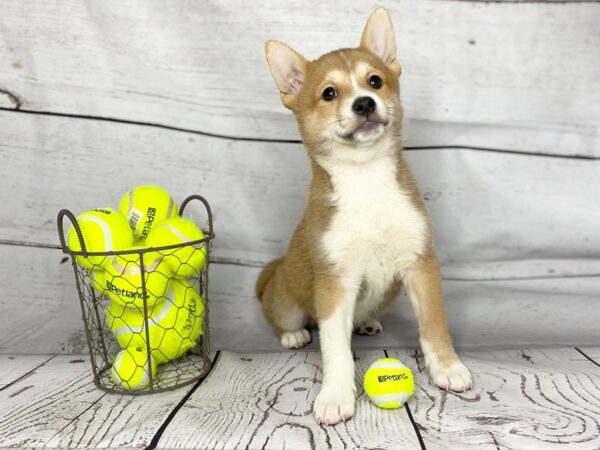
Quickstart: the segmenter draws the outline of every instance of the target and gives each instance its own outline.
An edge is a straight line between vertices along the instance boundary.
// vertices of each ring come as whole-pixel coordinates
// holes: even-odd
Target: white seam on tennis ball
[[[151,264],[149,266],[146,262],[144,265],[145,271],[147,272],[151,272],[155,270],[157,270],[156,269],[162,260],[162,258],[155,258]]]
[[[183,242],[191,242],[191,239],[190,239],[186,236],[179,230],[172,225],[170,224],[165,223],[160,226],[162,226],[167,227],[171,232]],[[202,245],[198,248],[197,249],[199,250],[203,248],[205,244],[203,242]],[[196,248],[195,245],[194,248]]]
[[[190,239],[182,233],[176,228],[173,225],[169,224],[162,224],[166,227],[177,237],[183,242],[190,242]]]
[[[105,251],[113,251],[112,239],[112,235],[111,231],[106,222],[99,218],[94,216],[87,216],[79,220],[80,225],[83,222],[88,221],[92,222],[99,226],[102,230],[104,235]]]
[[[127,275],[138,275],[141,273],[140,264],[133,261],[129,261],[133,264],[128,264],[124,266],[117,258],[113,258],[112,262],[112,266],[114,270],[118,272],[120,276]],[[145,273],[151,272],[155,270],[163,259],[157,256],[149,266],[146,262],[144,265]]]
[[[370,368],[370,369],[374,368],[379,369],[403,369],[407,367],[400,362],[384,362],[376,361]]]
[[[400,393],[396,394],[392,394],[376,395],[370,396],[371,400],[376,404],[382,404],[392,402],[398,402],[399,404],[403,404],[409,399],[410,395],[406,393]]]
[[[165,300],[163,307],[157,315],[153,317],[149,317],[148,323],[149,329],[159,324],[169,313],[174,305],[174,303],[170,301]],[[116,339],[118,340],[121,334],[128,333],[139,333],[143,331],[145,323],[142,323],[142,325],[136,327],[126,326],[120,327],[113,331]],[[173,287],[171,286],[168,293],[167,292],[167,297],[172,294]]]
[[[143,376],[142,377],[137,384],[131,384],[131,377],[129,380],[125,380],[121,379],[121,384],[127,384],[128,387],[133,390],[137,390],[145,388],[148,383],[149,385],[149,375],[146,369],[147,367],[147,360],[144,366],[138,366],[136,361],[136,369],[131,376],[133,377],[137,368],[142,368],[143,372]],[[125,352],[129,352],[129,350],[123,350],[119,352],[114,362],[113,361],[113,366],[118,374]],[[149,355],[149,359],[151,358]]]
[[[144,373],[138,384],[134,386],[132,386],[128,383],[130,388],[136,390],[144,389],[149,383],[149,375],[146,369],[147,365],[145,363],[143,370]]]
[[[129,265],[130,264],[122,265],[116,256],[112,261],[112,266],[115,271],[121,276],[126,275],[140,275],[141,271],[138,264],[136,264],[132,261],[133,264]]]
[[[113,361],[113,366],[118,368],[120,365],[122,361],[123,355],[124,354],[121,350],[121,352],[119,352],[114,362]]]
[[[128,216],[134,208],[134,189],[132,189],[129,193],[129,199],[128,212]]]
[[[111,262],[111,264],[114,270],[121,274],[123,273],[124,267],[117,259],[118,258],[113,258]]]

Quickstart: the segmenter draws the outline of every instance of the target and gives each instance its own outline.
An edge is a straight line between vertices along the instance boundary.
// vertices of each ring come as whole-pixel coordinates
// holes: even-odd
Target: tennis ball
[[[166,295],[169,280],[173,277],[173,272],[157,252],[144,252],[143,257],[145,296],[143,290],[141,265],[142,257],[139,253],[135,253],[112,256],[104,266],[105,271],[96,274],[95,285],[102,288],[102,293],[106,294],[114,301],[127,307],[143,309],[145,299],[147,307],[151,307]],[[135,246],[130,249],[143,249]]]
[[[145,327],[147,322],[150,329],[157,324],[152,320],[158,320],[168,313],[171,303],[167,302],[163,299],[152,305],[147,307],[147,321],[145,318],[143,306],[139,307],[133,305],[129,307],[124,306],[122,302],[117,302],[111,299],[104,310],[104,318],[106,327],[111,331],[122,349],[135,347],[147,349]]]
[[[195,241],[202,239],[205,237],[201,229],[195,225],[192,221],[182,218],[173,218],[165,221],[154,228],[149,235],[146,242],[149,247],[159,247]],[[187,245],[183,247],[167,250],[161,250],[160,252],[173,271],[175,276],[184,278],[198,275],[206,263],[206,243],[202,243],[195,245]]]
[[[119,204],[119,210],[128,220],[135,238],[144,241],[147,237],[150,231],[157,225],[167,219],[178,216],[178,211],[177,206],[169,194],[163,189],[157,186],[138,186],[126,194],[121,200]]]
[[[157,363],[150,355],[150,368],[148,364],[148,354],[144,349],[131,347],[130,348],[120,351],[115,358],[111,370],[111,379],[118,387],[130,390],[142,390],[149,386],[150,382],[150,371],[151,369],[152,379],[156,381],[157,369]]]
[[[111,302],[105,310],[105,322],[122,348],[134,347],[149,348],[154,359],[160,364],[181,356],[194,347],[202,333],[204,306],[204,301],[195,286],[187,280],[172,279],[165,299],[148,308],[148,319],[144,319],[143,309],[125,308],[122,304]],[[146,323],[147,321],[150,346],[146,340]]]
[[[381,408],[388,409],[395,409],[403,406],[413,393],[414,389],[414,378],[411,370],[402,364],[398,359],[392,358],[383,358],[375,361],[366,372],[364,378],[364,390],[375,405]]]
[[[105,252],[122,250],[133,245],[133,235],[126,219],[120,214],[110,208],[98,208],[81,214],[77,217],[77,221],[80,227],[86,249],[89,252]],[[86,269],[99,270],[105,261],[106,256],[93,256],[85,257],[81,255],[75,257],[76,261]],[[75,227],[71,227],[68,234],[68,245],[71,250],[76,251],[81,251],[81,245]]]

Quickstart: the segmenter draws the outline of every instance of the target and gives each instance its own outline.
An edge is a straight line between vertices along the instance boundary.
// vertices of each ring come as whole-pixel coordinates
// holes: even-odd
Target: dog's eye
[[[379,89],[382,85],[382,81],[380,77],[376,75],[374,75],[369,78],[369,85],[375,89]]]
[[[332,101],[338,95],[336,90],[332,87],[328,87],[323,91],[322,95],[322,98],[326,101]]]

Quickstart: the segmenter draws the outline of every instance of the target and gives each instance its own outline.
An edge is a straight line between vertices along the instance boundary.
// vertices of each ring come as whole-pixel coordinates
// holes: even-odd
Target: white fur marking
[[[349,111],[350,117],[354,117],[354,113],[352,110],[352,105],[357,98],[367,96],[373,98],[376,104],[376,110],[383,119],[387,118],[387,109],[385,104],[378,94],[373,90],[369,90],[361,88],[358,83],[355,73],[350,74],[351,83],[353,88],[353,92],[349,99],[348,104],[351,106],[344,108]]]
[[[311,338],[309,331],[305,329],[300,330],[291,332],[286,332],[282,333],[280,340],[282,346],[288,349],[295,349],[302,348],[310,342]]]
[[[329,228],[321,239],[326,255],[340,273],[358,272],[359,277],[367,280],[367,290],[364,300],[356,305],[355,323],[366,319],[370,313],[380,305],[385,293],[397,275],[406,267],[410,266],[424,250],[426,242],[427,226],[425,217],[412,203],[408,194],[401,189],[396,179],[396,167],[393,155],[389,155],[384,141],[370,149],[372,160],[357,164],[338,160],[321,160],[321,164],[330,175],[333,186],[331,200],[337,209]],[[346,147],[345,152],[351,153],[355,151]]]
[[[342,84],[346,78],[347,77],[343,70],[335,69],[328,72],[328,74],[323,78],[326,80],[330,80],[336,84]]]
[[[341,280],[344,288],[344,297],[331,316],[319,322],[320,335],[323,364],[323,386],[315,401],[314,412],[316,419],[319,423],[332,424],[345,420],[353,415],[356,389],[354,383],[354,364],[350,344],[352,329],[354,307],[358,291],[360,278],[351,275]]]
[[[456,361],[447,367],[442,366],[428,342],[421,340],[421,346],[425,359],[425,363],[429,371],[430,377],[434,384],[442,389],[460,392],[466,391],[472,387],[472,377],[467,367],[457,357]]]

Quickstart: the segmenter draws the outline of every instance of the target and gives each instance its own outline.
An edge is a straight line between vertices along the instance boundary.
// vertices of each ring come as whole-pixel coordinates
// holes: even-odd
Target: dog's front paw
[[[313,412],[318,423],[328,425],[333,425],[339,422],[344,422],[353,416],[355,408],[355,398],[356,388],[353,386],[344,388],[336,386],[323,386],[314,403]]]
[[[429,365],[429,372],[433,383],[442,389],[458,392],[463,392],[472,388],[472,375],[468,369],[458,358],[457,361],[446,367],[442,367],[439,363],[435,362]]]

